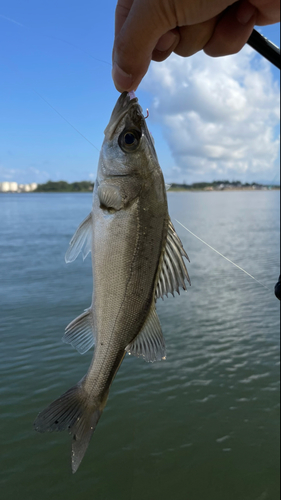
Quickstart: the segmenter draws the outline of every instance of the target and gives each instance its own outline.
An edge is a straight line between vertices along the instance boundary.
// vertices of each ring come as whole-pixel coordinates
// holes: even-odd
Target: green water
[[[1,441],[1,499],[6,500],[66,500],[277,500],[279,496],[279,304],[272,291],[279,274],[279,192],[232,192],[228,193],[169,193],[170,214],[262,282],[269,290],[263,288],[201,243],[174,222],[191,260],[188,268],[193,286],[179,296],[158,302],[158,310],[167,346],[167,361],[147,365],[142,359],[126,357],[112,386],[108,403],[78,472],[73,476],[70,471],[70,436],[66,433],[37,434],[31,426],[37,413],[81,378],[89,367],[91,352],[82,356],[61,341],[65,326],[90,305],[92,289],[90,257],[83,263],[81,258],[69,266],[64,263],[64,255],[73,232],[90,210],[91,194],[29,194],[0,196],[0,248],[1,254],[0,281]]]

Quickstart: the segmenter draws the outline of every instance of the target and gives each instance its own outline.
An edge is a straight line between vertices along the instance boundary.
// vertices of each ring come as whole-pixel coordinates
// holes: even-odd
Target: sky
[[[103,140],[103,133],[119,94],[114,87],[111,77],[111,53],[113,44],[115,0],[69,2],[65,0],[34,1],[2,0],[0,8],[0,96],[0,182],[7,181],[44,183],[49,180],[65,180],[69,182],[95,179],[100,148]],[[148,126],[154,138],[157,154],[166,182],[185,183],[219,180],[239,180],[243,182],[280,183],[280,159],[279,150],[280,128],[279,100],[280,88],[280,71],[246,45],[238,55],[212,59],[201,52],[189,58],[181,58],[175,55],[161,63],[152,63],[136,94],[143,109],[149,108]],[[280,24],[257,29],[279,46]]]

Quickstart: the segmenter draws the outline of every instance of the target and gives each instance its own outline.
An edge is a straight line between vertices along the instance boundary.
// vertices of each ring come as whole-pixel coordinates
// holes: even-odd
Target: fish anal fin
[[[63,342],[70,344],[81,354],[85,353],[94,345],[95,341],[94,325],[92,312],[91,308],[84,310],[86,311],[76,318],[66,327],[64,336],[62,337]]]
[[[182,243],[175,230],[171,220],[169,220],[167,238],[163,256],[161,263],[161,267],[156,288],[156,299],[162,298],[170,292],[173,296],[175,290],[179,295],[179,289],[180,287],[186,290],[186,282],[191,283],[183,258],[184,256],[189,262],[189,259],[183,247]]]
[[[82,250],[83,261],[91,250],[92,234],[92,214],[90,213],[78,227],[69,244],[69,247],[65,255],[65,259],[66,263],[73,262],[77,257]]]
[[[149,313],[141,330],[132,342],[125,349],[128,354],[133,355],[137,357],[143,357],[147,362],[152,362],[166,358],[165,350],[165,344],[159,319],[155,307],[154,302]]]

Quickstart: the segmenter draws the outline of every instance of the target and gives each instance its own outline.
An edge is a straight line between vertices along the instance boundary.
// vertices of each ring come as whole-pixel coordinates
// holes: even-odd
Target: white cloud
[[[214,59],[201,52],[190,58],[183,58],[173,55],[163,63],[153,63],[141,87],[150,92],[154,98],[150,115],[153,120],[160,124],[171,151],[174,161],[168,176],[170,180],[193,182],[197,180],[212,180],[220,178],[248,181],[269,180],[276,176],[279,140],[276,136],[276,128],[279,122],[279,91],[277,83],[273,81],[269,63],[257,57],[251,47],[245,47],[238,55]]]

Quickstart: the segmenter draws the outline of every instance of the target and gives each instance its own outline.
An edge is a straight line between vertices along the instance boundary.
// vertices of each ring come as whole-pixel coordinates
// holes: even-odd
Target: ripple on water
[[[170,298],[157,305],[167,347],[167,361],[147,365],[142,359],[126,357],[112,385],[108,403],[79,472],[74,478],[69,477],[70,441],[68,434],[34,434],[32,424],[38,412],[82,377],[88,368],[93,353],[80,357],[70,346],[60,343],[65,326],[90,304],[92,289],[90,258],[65,267],[63,256],[69,240],[79,222],[88,214],[92,196],[73,195],[8,197],[1,202],[0,250],[3,266],[0,283],[1,320],[0,325],[1,387],[1,455],[4,463],[0,471],[5,500],[13,500],[21,490],[29,500],[74,499],[86,500],[90,493],[100,500],[182,499],[235,500],[262,500],[278,498],[279,366],[279,305],[273,295],[249,279],[181,229],[177,229],[191,259],[188,267],[193,286],[174,299]],[[276,193],[212,193],[191,193],[187,195],[171,193],[169,200],[172,215],[271,288],[279,275],[279,201]]]

